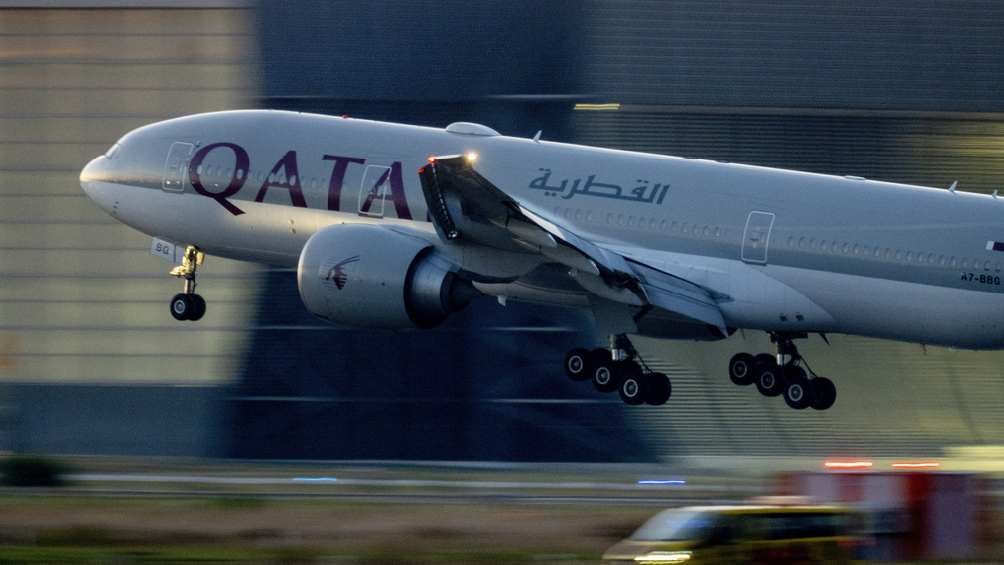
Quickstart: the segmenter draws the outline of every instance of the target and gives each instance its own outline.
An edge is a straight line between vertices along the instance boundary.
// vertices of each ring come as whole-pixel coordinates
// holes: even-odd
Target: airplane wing
[[[548,213],[506,193],[474,170],[474,161],[465,155],[433,157],[419,171],[422,188],[437,233],[444,241],[471,243],[505,250],[537,253],[581,272],[576,279],[586,290],[608,299],[636,306],[661,308],[709,325],[728,335],[725,322],[716,301],[722,297],[703,287],[607,249],[577,234]]]

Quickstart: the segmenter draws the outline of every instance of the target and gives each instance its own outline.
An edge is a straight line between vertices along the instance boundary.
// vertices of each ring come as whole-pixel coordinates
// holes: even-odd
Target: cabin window
[[[716,238],[720,238],[721,234],[721,228],[718,226],[715,227],[714,237]]]

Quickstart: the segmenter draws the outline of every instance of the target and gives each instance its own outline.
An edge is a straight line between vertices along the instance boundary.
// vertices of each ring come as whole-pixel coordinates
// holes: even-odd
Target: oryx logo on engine
[[[333,282],[337,289],[342,289],[347,284],[348,276],[344,268],[348,264],[356,262],[360,259],[358,255],[343,260],[335,264],[329,269],[324,277],[324,280]]]

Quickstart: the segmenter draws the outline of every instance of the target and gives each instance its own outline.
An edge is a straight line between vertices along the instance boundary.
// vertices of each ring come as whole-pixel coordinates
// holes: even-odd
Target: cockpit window
[[[120,143],[116,143],[108,149],[104,156],[108,159],[112,159],[120,149]]]

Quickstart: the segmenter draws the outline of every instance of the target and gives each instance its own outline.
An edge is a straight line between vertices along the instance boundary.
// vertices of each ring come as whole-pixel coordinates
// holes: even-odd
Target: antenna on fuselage
[[[533,136],[532,141],[536,143],[540,143],[540,138],[542,134],[542,130],[538,130],[538,132]]]
[[[948,190],[952,193],[954,194],[956,192],[956,188],[958,184],[958,180],[955,180],[950,186]]]
[[[992,194],[992,198],[997,199],[998,197],[998,189],[995,189]]]

